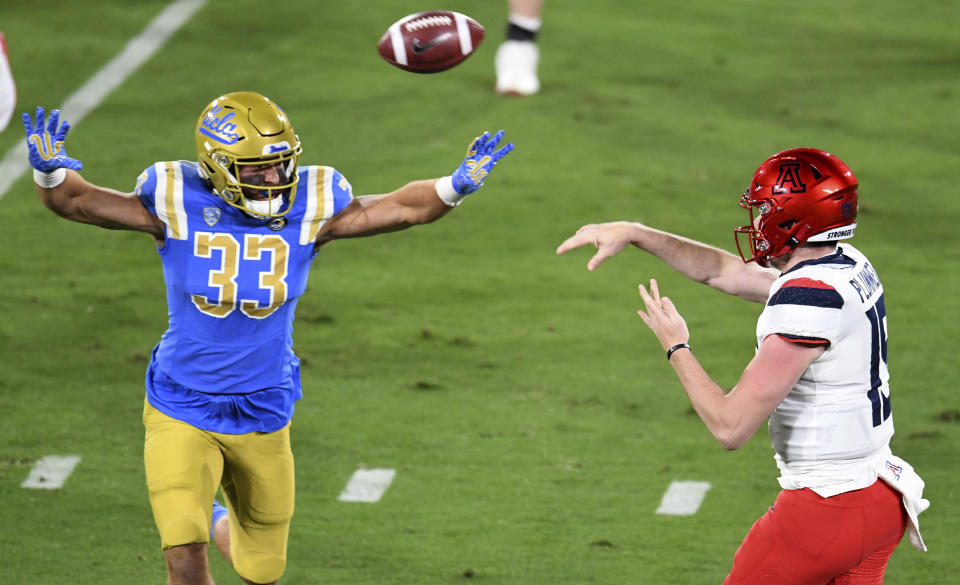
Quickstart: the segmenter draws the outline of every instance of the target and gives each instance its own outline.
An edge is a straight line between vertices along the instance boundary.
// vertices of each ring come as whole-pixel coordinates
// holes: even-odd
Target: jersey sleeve
[[[340,213],[343,209],[347,207],[354,198],[351,184],[340,171],[333,169],[332,179],[331,179],[333,199],[333,215]]]
[[[182,162],[158,162],[144,170],[138,178],[135,193],[147,210],[158,218],[165,225],[166,237],[174,239],[186,239],[188,232],[188,223],[184,201],[184,166]]]
[[[326,221],[343,211],[354,199],[351,184],[339,171],[332,167],[326,166],[301,167],[301,185],[298,189],[298,198],[302,197],[305,202],[301,204],[303,216],[300,229],[299,241],[300,245],[311,245],[315,242],[318,232]]]
[[[151,165],[138,176],[136,183],[135,192],[137,196],[150,213],[156,216],[158,215],[156,207],[156,195],[157,177],[155,165]]]
[[[792,278],[783,283],[770,297],[758,322],[757,335],[759,341],[769,335],[775,334],[788,341],[808,345],[827,345],[835,343],[839,338],[844,298],[834,287],[824,281],[807,278]]]

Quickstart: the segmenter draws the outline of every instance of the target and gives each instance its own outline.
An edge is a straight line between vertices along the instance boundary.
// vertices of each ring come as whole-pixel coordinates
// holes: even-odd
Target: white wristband
[[[457,193],[453,186],[451,176],[447,176],[438,180],[435,185],[435,189],[440,199],[446,204],[451,207],[459,205],[462,200],[465,196]]]
[[[61,184],[66,178],[66,168],[58,168],[51,172],[47,173],[34,169],[34,180],[37,185],[44,188],[51,189]]]

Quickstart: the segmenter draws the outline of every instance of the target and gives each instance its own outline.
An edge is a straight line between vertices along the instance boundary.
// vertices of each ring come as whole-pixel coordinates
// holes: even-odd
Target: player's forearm
[[[692,239],[659,230],[637,223],[634,227],[632,243],[660,259],[679,272],[690,279],[707,285],[722,292],[756,302],[764,302],[775,276],[756,266],[747,265],[738,257],[729,252]]]
[[[734,262],[742,264],[740,260],[730,253],[697,241],[659,230],[637,223],[634,227],[633,244],[657,257],[682,274],[695,281],[708,284]]]
[[[729,411],[732,403],[727,397],[727,392],[710,378],[691,351],[679,350],[671,357],[670,361],[694,409],[716,440],[726,449],[735,450],[744,444],[755,432],[757,428],[749,429],[743,426],[743,418],[736,413]]]
[[[389,203],[395,210],[397,229],[403,229],[410,226],[433,222],[448,213],[453,208],[441,200],[435,187],[437,179],[414,181],[407,184],[391,194],[388,198]]]
[[[362,237],[382,233],[396,232],[415,225],[427,223],[437,220],[452,209],[439,198],[435,188],[436,180],[431,179],[411,182],[388,194],[358,196],[347,210],[335,216],[322,227],[316,238],[319,245],[335,239]]]
[[[108,229],[119,229],[140,231],[150,234],[156,239],[163,239],[164,229],[160,221],[146,211],[134,194],[121,192],[89,183],[78,173],[68,169],[66,179],[54,188],[45,188],[37,184],[37,190],[44,205],[59,216],[72,221],[96,226]]]
[[[46,207],[61,217],[75,221],[82,221],[82,215],[80,211],[79,199],[86,191],[89,185],[79,174],[71,170],[65,170],[66,178],[59,184],[51,188],[46,188],[35,182],[35,186],[41,200]]]

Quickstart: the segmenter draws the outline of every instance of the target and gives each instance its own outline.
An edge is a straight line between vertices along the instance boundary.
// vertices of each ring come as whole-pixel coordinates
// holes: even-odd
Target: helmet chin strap
[[[803,224],[796,232],[789,237],[785,243],[788,248],[786,252],[793,252],[801,243],[806,241],[808,235],[811,229],[810,224]]]
[[[266,218],[276,214],[283,205],[283,196],[279,192],[276,196],[270,199],[260,200],[254,200],[246,197],[246,207],[256,215]],[[275,201],[277,204],[275,209],[273,209]]]

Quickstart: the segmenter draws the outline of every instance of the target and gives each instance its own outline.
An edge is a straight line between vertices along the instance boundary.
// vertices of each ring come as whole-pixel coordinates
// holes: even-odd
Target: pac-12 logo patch
[[[221,210],[216,207],[205,207],[202,212],[203,218],[205,222],[208,226],[213,227],[219,220],[221,216]]]

